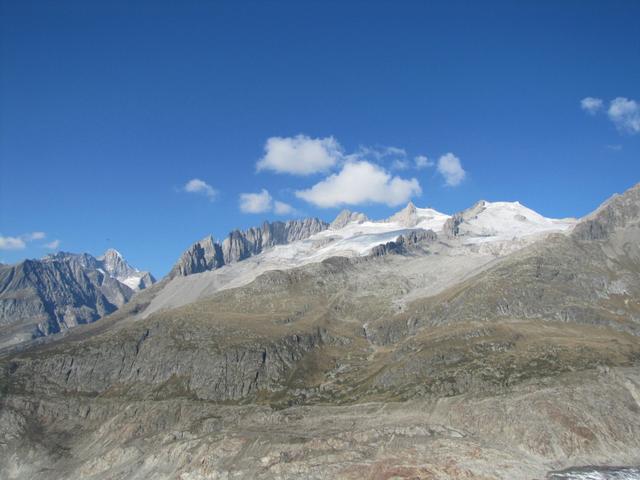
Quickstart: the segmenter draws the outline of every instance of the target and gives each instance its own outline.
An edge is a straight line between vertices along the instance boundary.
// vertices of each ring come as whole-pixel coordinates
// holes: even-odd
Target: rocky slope
[[[503,228],[485,229],[483,210],[463,219],[471,228],[453,235],[416,228],[391,236],[392,240],[362,256],[332,257],[299,266],[264,271],[246,285],[218,290],[183,306],[140,315],[175,279],[136,297],[148,297],[138,308],[74,330],[60,340],[1,357],[0,463],[7,478],[87,478],[98,479],[159,478],[204,479],[237,478],[320,478],[531,479],[578,464],[637,465],[640,461],[640,258],[638,251],[640,216],[640,185],[605,204],[573,228],[553,230],[545,237],[537,233],[514,250],[494,247],[503,243]],[[215,272],[185,276],[194,282]],[[342,228],[375,228],[364,222]],[[478,236],[500,238],[477,243]]]
[[[0,265],[0,347],[23,342],[33,338],[57,333],[82,324],[92,322],[114,311],[128,301],[137,289],[144,288],[152,284],[155,279],[147,272],[140,272],[129,266],[116,250],[109,250],[98,259],[88,254],[57,253],[38,260],[26,260],[15,265]]]

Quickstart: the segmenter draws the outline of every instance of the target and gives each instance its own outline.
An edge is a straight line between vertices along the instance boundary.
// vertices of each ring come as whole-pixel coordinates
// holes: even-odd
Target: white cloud
[[[390,146],[377,146],[373,147],[369,146],[360,146],[357,151],[349,156],[349,159],[353,161],[358,160],[372,160],[381,161],[390,157],[401,158],[405,158],[407,154],[406,150],[398,147]]]
[[[618,97],[610,101],[609,106],[606,112],[608,117],[621,133],[636,134],[640,133],[640,103],[634,100],[623,97]],[[603,109],[604,104],[602,99],[591,97],[587,97],[581,100],[581,105],[582,109],[593,115],[594,115]]]
[[[402,171],[407,170],[413,166],[407,158],[407,153],[405,149],[392,146],[359,146],[358,150],[353,153],[344,156],[345,163],[350,162],[366,161],[372,163],[380,164],[387,163],[390,169]]]
[[[292,215],[296,213],[297,213],[296,209],[290,205],[286,203],[279,201],[275,200],[277,201],[274,201],[274,205],[273,210],[275,214],[280,215]]]
[[[608,150],[615,151],[621,151],[623,148],[623,146],[619,144],[608,144],[610,145],[606,145],[606,147]]]
[[[458,157],[451,153],[447,153],[439,158],[437,168],[438,172],[444,177],[447,186],[457,186],[463,181],[466,176],[466,172],[463,168]]]
[[[352,162],[361,161],[366,161],[374,163],[388,163],[390,169],[402,171],[412,168],[419,170],[429,167],[433,167],[436,164],[425,155],[418,155],[414,157],[412,162],[409,157],[406,150],[401,148],[390,146],[375,147],[361,146],[354,154],[345,155],[345,160]]]
[[[618,97],[611,101],[607,112],[608,116],[618,129],[619,131],[634,134],[640,133],[640,104],[633,100],[622,97]]]
[[[392,169],[399,170],[405,170],[409,168],[410,166],[409,162],[406,160],[397,159],[392,162],[391,167]]]
[[[57,239],[45,244],[44,247],[50,249],[54,250],[59,248],[61,242],[59,242],[61,241]]]
[[[204,181],[200,179],[196,178],[190,180],[186,183],[184,187],[184,191],[191,193],[201,194],[206,196],[212,201],[215,199],[218,193],[216,189],[215,189]]]
[[[383,156],[392,155],[402,156],[406,156],[407,154],[405,149],[391,146],[386,146],[388,147],[383,147],[382,152],[383,152]]]
[[[271,196],[266,189],[262,189],[260,193],[244,193],[240,194],[240,210],[245,213],[263,213],[271,210],[273,201]]]
[[[434,162],[430,160],[427,156],[423,155],[419,155],[414,158],[414,160],[416,169],[421,169],[434,166],[435,164]]]
[[[347,162],[339,172],[328,177],[306,190],[296,191],[296,196],[310,203],[323,208],[345,205],[355,205],[369,203],[379,203],[394,206],[407,202],[412,196],[421,194],[421,187],[415,178],[409,180],[398,177],[393,177],[378,165],[365,161]]]
[[[0,235],[0,250],[20,250],[26,248],[26,244],[25,240],[19,237],[3,236]]]
[[[21,238],[28,242],[31,241],[36,240],[40,240],[44,239],[47,235],[43,232],[37,231],[36,232],[28,233],[21,236]]]
[[[5,237],[0,235],[0,250],[21,250],[26,248],[28,243],[37,240],[41,240],[47,237],[46,236],[45,232],[37,231],[27,233],[14,237],[9,236]]]
[[[594,115],[603,108],[603,100],[599,98],[591,97],[586,97],[581,100],[580,104],[583,110],[592,115]]]
[[[287,173],[297,175],[309,175],[315,173],[327,171],[341,160],[343,156],[341,146],[333,137],[319,138],[313,138],[303,135],[298,135],[294,137],[270,137],[265,144],[265,155],[257,163],[257,170],[271,170],[278,173]]]
[[[244,213],[261,213],[272,212],[278,215],[293,215],[298,213],[294,207],[284,202],[278,200],[274,200],[270,193],[266,189],[262,189],[259,193],[242,193],[239,200],[240,210]]]

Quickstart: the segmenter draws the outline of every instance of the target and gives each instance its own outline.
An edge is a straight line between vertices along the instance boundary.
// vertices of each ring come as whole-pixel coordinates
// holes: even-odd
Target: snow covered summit
[[[136,292],[137,291],[146,288],[153,284],[155,280],[149,272],[139,270],[129,265],[121,254],[116,250],[110,247],[102,256],[97,258],[101,265],[102,269],[108,274]]]
[[[505,242],[520,239],[534,238],[546,233],[567,231],[575,225],[577,220],[572,218],[564,219],[557,219],[547,218],[541,215],[518,202],[494,202],[480,201],[469,209],[455,215],[446,225],[447,233],[450,237],[455,236],[461,238],[465,243],[474,244],[492,242]]]

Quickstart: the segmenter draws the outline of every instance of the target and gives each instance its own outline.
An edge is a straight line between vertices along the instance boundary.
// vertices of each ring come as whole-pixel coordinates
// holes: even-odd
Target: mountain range
[[[262,226],[257,228],[251,228],[245,231],[236,230],[232,232],[220,243],[215,242],[212,236],[210,235],[192,245],[182,256],[170,272],[169,277],[180,275],[184,276],[215,269],[243,260],[251,256],[258,255],[268,248],[305,239],[327,228],[328,224],[316,218],[283,222],[264,222]]]
[[[149,272],[142,272],[130,266],[117,250],[109,249],[101,256],[96,258],[88,254],[59,253],[47,256],[40,260],[26,260],[15,265],[0,265],[0,347],[5,346],[64,331],[77,325],[91,322],[113,312],[130,300],[134,293],[151,285],[156,281]]]
[[[342,211],[332,223],[311,219],[269,223],[244,231],[234,231],[220,243],[207,236],[184,251],[168,276],[157,282],[127,266],[121,256],[107,252],[104,257],[62,254],[0,268],[3,349],[0,358],[0,463],[9,479],[88,478],[97,479],[342,478],[534,479],[577,465],[640,465],[640,184],[604,202],[595,212],[580,219],[548,219],[517,202],[480,202],[452,216],[411,204],[385,220],[373,221],[358,212]]]

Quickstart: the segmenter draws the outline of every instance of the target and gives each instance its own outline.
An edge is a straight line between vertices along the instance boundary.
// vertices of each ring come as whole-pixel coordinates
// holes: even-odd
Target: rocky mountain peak
[[[454,238],[460,234],[460,225],[476,217],[486,209],[488,202],[484,200],[480,200],[471,207],[455,214],[446,221],[443,228],[444,235],[449,238]]]
[[[394,222],[408,228],[413,227],[417,224],[419,220],[416,207],[411,200],[407,205],[401,210],[396,213],[387,219],[388,222]]]
[[[75,267],[84,268],[95,269],[100,267],[99,262],[95,257],[87,253],[82,253],[78,254],[60,251],[58,252],[46,255],[39,260],[26,260],[25,264],[29,262],[33,264],[46,264],[63,263],[71,265]]]
[[[114,248],[108,248],[104,253],[102,257],[105,258],[116,258],[123,259],[122,255],[119,251]]]
[[[467,209],[461,212],[466,220],[476,216],[486,209],[490,202],[483,200],[478,200],[474,205]]]
[[[454,215],[446,221],[443,230],[445,237],[451,238],[462,236],[479,242],[494,241],[510,241],[516,238],[528,237],[532,239],[542,234],[566,231],[570,230],[575,224],[575,219],[561,219],[547,218],[518,202],[489,202],[482,199],[469,208]]]
[[[169,274],[170,278],[180,275],[185,276],[215,269],[231,263],[239,262],[251,256],[259,254],[267,248],[305,239],[328,228],[329,224],[316,218],[306,218],[297,220],[265,222],[259,227],[252,227],[243,231],[238,229],[234,230],[221,242],[215,242],[210,235],[194,244],[184,252]]]
[[[135,291],[144,289],[152,285],[155,281],[154,277],[148,272],[138,270],[130,265],[119,251],[113,248],[108,248],[103,255],[97,258],[98,263],[97,268],[101,269],[111,277],[116,279],[128,287]]]
[[[362,223],[369,220],[365,214],[358,212],[353,212],[347,209],[343,209],[338,215],[331,223],[329,227],[330,229],[335,230],[341,229],[350,223]]]
[[[623,193],[614,195],[591,214],[581,219],[574,229],[572,235],[576,238],[582,240],[602,240],[610,237],[617,229],[640,223],[640,182]]]
[[[110,248],[101,256],[97,258],[102,263],[102,267],[106,272],[115,277],[122,276],[128,276],[138,271],[129,265],[121,254],[117,250]]]

